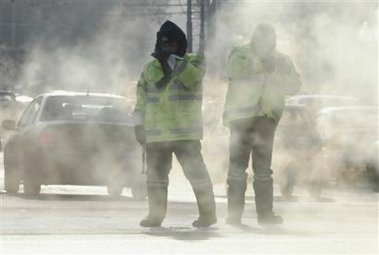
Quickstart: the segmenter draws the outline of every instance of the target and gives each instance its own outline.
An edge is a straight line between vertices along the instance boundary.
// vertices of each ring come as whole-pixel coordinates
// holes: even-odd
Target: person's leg
[[[193,226],[198,228],[201,227],[208,227],[217,222],[215,202],[212,184],[208,171],[204,163],[201,151],[201,144],[199,140],[190,140],[188,141],[179,141],[175,142],[174,152],[183,169],[185,175],[191,185],[197,200],[199,214],[199,218],[193,222]]]
[[[276,126],[275,119],[263,117],[257,117],[255,120],[254,127],[253,152],[252,150],[254,178],[253,185],[255,193],[256,210],[258,215],[258,223],[263,224],[281,224],[283,219],[279,216],[274,214],[273,209],[273,182],[271,165],[274,137]]]
[[[160,226],[162,222],[165,217],[167,208],[167,191],[169,180],[168,175],[172,166],[172,151],[169,143],[151,143],[146,145],[147,167],[147,189],[148,195],[149,213],[146,219],[143,219],[140,223],[141,226],[146,227],[156,227]]]
[[[232,123],[230,130],[230,134],[229,149],[230,153],[229,158],[229,169],[227,179],[228,191],[227,189],[228,207],[228,218],[226,219],[226,223],[231,224],[241,224],[241,220],[245,204],[245,197],[247,177],[246,170],[247,169],[251,150],[251,142],[248,136],[248,126],[249,122],[240,123]]]

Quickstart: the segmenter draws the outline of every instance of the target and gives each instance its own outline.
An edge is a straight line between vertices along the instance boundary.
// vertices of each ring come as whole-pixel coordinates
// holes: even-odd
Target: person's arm
[[[229,79],[233,81],[242,80],[244,80],[250,78],[252,74],[253,68],[253,62],[235,49],[230,53],[228,60],[228,71]]]
[[[141,145],[146,143],[146,139],[144,127],[144,121],[145,113],[147,98],[147,85],[145,77],[145,70],[140,76],[139,80],[137,84],[137,99],[133,114],[133,118],[135,127],[134,126],[135,135],[136,139]]]
[[[191,88],[191,87],[195,86],[201,82],[205,74],[205,66],[203,60],[200,56],[196,55],[192,55],[187,59],[182,59],[177,65],[174,71],[177,76],[179,81],[187,88]]]
[[[134,110],[135,122],[136,125],[143,125],[143,121],[145,113],[147,98],[147,84],[145,78],[145,72],[143,72],[140,76],[140,77],[137,84],[137,89],[136,94],[137,94],[136,98],[136,102]]]
[[[277,60],[277,67],[278,71],[281,75],[281,78],[282,88],[285,95],[290,95],[294,94],[298,92],[301,86],[301,81],[300,76],[297,72],[293,64],[291,59],[287,56],[280,56]]]
[[[253,57],[250,49],[242,48],[234,48],[231,52],[228,59],[228,71],[229,79],[233,82],[237,82],[241,81],[243,82],[248,81],[253,82],[257,80],[261,83],[262,75],[269,72],[264,64],[262,60],[257,57]]]

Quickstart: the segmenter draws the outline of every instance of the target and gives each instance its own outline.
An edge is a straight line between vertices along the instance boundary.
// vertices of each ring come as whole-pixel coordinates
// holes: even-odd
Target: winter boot
[[[274,214],[273,209],[273,182],[272,178],[264,179],[256,179],[255,177],[253,185],[255,193],[255,197],[256,209],[258,216],[258,223],[264,225],[264,224],[271,225],[275,225],[282,224],[283,220],[281,216]]]
[[[161,226],[161,222],[157,220],[152,220],[151,218],[147,217],[145,219],[141,220],[140,225],[140,226],[145,227],[159,227]]]
[[[258,214],[258,224],[263,225],[278,225],[283,223],[283,220],[281,216],[277,215],[275,215],[272,211],[271,213],[263,214]]]
[[[167,208],[167,187],[148,187],[147,190],[148,194],[149,212],[148,216],[140,222],[140,226],[145,227],[159,227],[165,217]]]
[[[197,201],[199,213],[199,218],[192,223],[192,226],[196,228],[208,227],[216,223],[217,222],[216,211],[214,195],[212,185],[210,184],[206,186],[201,188],[193,188]]]
[[[227,194],[228,198],[228,216],[226,220],[226,223],[232,225],[241,225],[241,220],[244,209],[245,203],[245,195],[247,184],[246,185],[246,180],[230,180],[230,179],[227,181],[228,185],[228,190]]]

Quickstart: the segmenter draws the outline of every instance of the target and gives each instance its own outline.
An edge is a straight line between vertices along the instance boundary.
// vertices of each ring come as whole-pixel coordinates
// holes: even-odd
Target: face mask
[[[170,52],[171,53],[175,53],[177,51],[177,47],[178,47],[176,42],[168,40],[168,38],[163,36],[162,41],[161,47],[162,51]]]

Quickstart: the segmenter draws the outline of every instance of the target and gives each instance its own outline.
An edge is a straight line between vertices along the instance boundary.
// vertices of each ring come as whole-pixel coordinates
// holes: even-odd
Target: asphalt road
[[[234,227],[225,224],[226,208],[225,186],[223,182],[214,183],[219,221],[214,227],[206,229],[193,229],[190,224],[197,216],[197,207],[189,184],[184,178],[180,169],[174,169],[170,176],[168,215],[162,227],[149,229],[141,228],[138,223],[147,213],[147,201],[132,200],[130,190],[124,189],[123,196],[115,200],[107,196],[105,187],[61,186],[43,186],[41,195],[37,197],[27,197],[22,194],[10,195],[3,190],[3,168],[0,173],[1,228],[0,254],[22,253],[27,254],[94,254],[251,254],[379,254],[378,217],[378,195],[365,186],[345,187],[331,187],[323,191],[322,196],[317,200],[310,198],[305,190],[300,187],[296,188],[294,198],[289,201],[282,198],[276,186],[275,201],[275,210],[284,217],[285,223],[279,228],[262,228],[256,222],[253,193],[250,186],[247,192],[247,203],[242,226]]]

